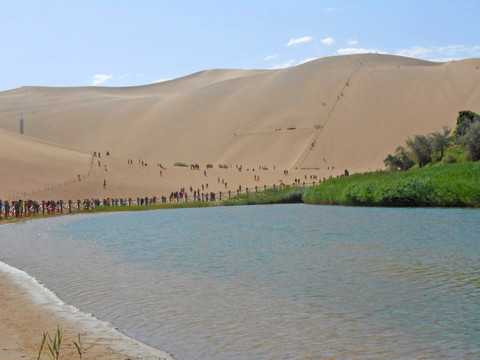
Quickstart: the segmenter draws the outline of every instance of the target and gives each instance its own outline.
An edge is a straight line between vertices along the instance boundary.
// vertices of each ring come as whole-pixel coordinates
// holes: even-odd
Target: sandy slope
[[[39,193],[48,188],[62,186],[66,183],[78,181],[78,175],[82,178],[88,176],[92,156],[88,154],[68,147],[29,137],[16,134],[0,129],[0,143],[2,147],[0,154],[0,198],[6,200],[9,195],[18,198],[25,198],[24,191]]]
[[[297,172],[296,177],[314,172],[323,177],[340,173],[345,169],[355,172],[383,167],[383,159],[409,136],[441,129],[445,125],[454,127],[458,111],[466,109],[480,112],[480,58],[440,64],[396,56],[366,54],[324,58],[284,70],[209,70],[166,82],[140,87],[118,88],[54,88],[26,87],[0,93],[0,128],[18,132],[18,116],[22,113],[25,120],[25,133],[30,136],[79,149],[88,157],[90,151],[112,152],[112,168],[104,174],[96,170],[81,184],[68,184],[73,175],[88,172],[89,160],[76,157],[69,164],[70,172],[55,175],[57,183],[64,183],[62,192],[54,191],[41,195],[56,198],[68,193],[72,197],[89,196],[102,190],[105,178],[112,196],[146,193],[160,195],[182,187],[197,186],[206,183],[206,179],[187,180],[193,176],[190,171],[171,167],[174,162],[198,163],[203,167],[207,163],[243,164],[244,169],[265,165],[278,172],[264,172],[263,181],[279,181],[284,169],[311,169]],[[11,160],[8,165],[2,160],[0,174],[12,174],[12,162],[17,164],[22,179],[42,179],[23,185],[2,184],[0,196],[44,187],[51,182],[43,179],[43,173],[23,162],[29,157],[9,150],[3,158]],[[229,169],[229,183],[247,182],[254,187],[253,174],[239,173]],[[149,163],[148,170],[126,165],[130,157],[137,166],[139,158]],[[168,167],[167,177],[159,178],[157,162]],[[10,143],[18,141],[18,137],[1,132],[2,140],[11,137]],[[215,179],[225,174],[217,170],[210,175]],[[60,160],[45,160],[45,164],[58,164]],[[32,147],[21,145],[25,151]]]

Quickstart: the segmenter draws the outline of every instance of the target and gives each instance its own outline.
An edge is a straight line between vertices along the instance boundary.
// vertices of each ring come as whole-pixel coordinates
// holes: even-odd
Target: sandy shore
[[[64,338],[61,348],[64,355],[69,358],[78,359],[78,354],[73,343],[80,332],[84,350],[84,359],[109,359],[113,360],[140,359],[159,359],[174,360],[171,356],[161,351],[154,349],[123,335],[106,324],[63,303],[52,293],[39,284],[24,272],[4,264],[0,263],[0,326],[0,360],[37,359],[43,333],[47,331],[53,336],[59,324],[63,328]],[[48,359],[46,352],[41,359]]]

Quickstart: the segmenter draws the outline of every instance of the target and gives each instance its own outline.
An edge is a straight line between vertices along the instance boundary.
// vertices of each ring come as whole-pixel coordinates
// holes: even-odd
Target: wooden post
[[[303,187],[305,187],[305,182],[303,182]]]
[[[222,193],[220,190],[219,195],[219,199],[221,202],[222,198]]]
[[[315,181],[313,181],[313,186],[315,186]]]
[[[72,200],[69,200],[69,213],[72,213]]]
[[[202,193],[201,195],[202,203],[204,200],[204,193]]]
[[[81,201],[79,200],[77,200],[77,212],[78,212],[82,211],[80,209]]]
[[[276,187],[275,183],[273,186],[273,190],[275,191]]]
[[[266,191],[267,190],[267,186],[265,184],[264,186],[264,191]]]
[[[43,199],[42,204],[42,213],[44,216],[45,212],[45,202]]]
[[[60,200],[60,213],[63,214],[63,200]]]
[[[229,189],[228,193],[228,197],[230,200],[231,196],[231,192]]]

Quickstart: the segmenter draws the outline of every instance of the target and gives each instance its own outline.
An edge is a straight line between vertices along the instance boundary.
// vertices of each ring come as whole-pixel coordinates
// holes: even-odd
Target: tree
[[[426,136],[422,135],[414,135],[414,139],[408,138],[406,141],[406,146],[410,149],[412,156],[416,161],[420,168],[431,162],[433,152],[432,145],[430,141]]]
[[[450,137],[449,137],[451,130],[446,126],[443,127],[443,133],[436,131],[428,135],[429,140],[432,148],[434,160],[439,162],[443,158],[444,152],[450,142]]]
[[[462,139],[462,145],[465,151],[466,158],[471,161],[476,161],[480,160],[480,121],[474,123],[470,125],[465,135]]]
[[[388,170],[397,170],[405,171],[409,169],[414,165],[414,161],[410,158],[407,152],[403,146],[398,146],[393,156],[390,154],[385,158],[384,163]]]
[[[475,113],[475,112],[470,111],[466,110],[464,111],[460,111],[458,116],[457,118],[457,122],[456,127],[453,133],[453,137],[456,138],[460,137],[465,135],[467,131],[470,126],[471,125],[476,122],[480,122],[480,115]]]

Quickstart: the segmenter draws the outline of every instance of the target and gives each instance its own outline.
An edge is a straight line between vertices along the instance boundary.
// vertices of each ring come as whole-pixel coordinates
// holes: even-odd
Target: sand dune
[[[4,199],[13,196],[17,198],[25,198],[25,190],[37,194],[49,188],[62,186],[66,183],[73,183],[87,176],[90,170],[91,156],[86,153],[61,145],[50,143],[46,141],[16,134],[0,129],[0,143],[3,149],[0,153],[0,175],[1,183],[0,198]]]
[[[265,173],[265,181],[279,181],[284,169],[295,170],[298,176],[314,172],[324,178],[348,168],[350,172],[382,168],[384,158],[409,136],[439,130],[445,125],[454,127],[458,111],[466,109],[480,112],[480,59],[471,59],[457,62],[437,63],[389,55],[366,54],[323,58],[294,67],[280,70],[214,70],[204,71],[181,78],[146,86],[119,88],[86,87],[78,88],[56,88],[26,87],[0,93],[0,128],[18,133],[18,116],[23,113],[26,134],[32,137],[81,150],[83,155],[75,155],[69,167],[71,171],[57,176],[65,182],[89,166],[92,151],[111,152],[110,162],[118,162],[118,175],[116,179],[112,168],[110,183],[118,185],[118,191],[173,191],[175,184],[183,183],[179,177],[192,176],[188,170],[171,168],[175,161],[204,164],[208,163],[243,164],[244,168],[275,167],[278,173]],[[12,174],[11,162],[30,174],[21,178],[41,179],[42,175],[27,162],[21,167],[28,155],[8,151],[0,167],[1,174]],[[126,162],[130,159],[142,159],[150,164],[151,178],[130,176]],[[88,197],[88,180],[97,186],[105,176],[93,167],[93,172],[81,190],[78,184],[62,188]],[[167,165],[173,183],[158,183],[156,163]],[[2,185],[1,196],[27,188],[19,185]],[[8,136],[10,143],[20,143],[21,138],[2,131],[2,144]],[[37,143],[29,138],[30,145],[19,145],[26,151]],[[231,170],[230,177],[232,186],[239,174]],[[206,179],[187,181],[187,186],[199,184]],[[43,163],[49,164],[62,162],[50,158]],[[242,176],[253,185],[251,174]],[[225,173],[210,173],[215,179]],[[36,180],[42,186],[50,181]],[[36,184],[29,184],[28,191]]]

